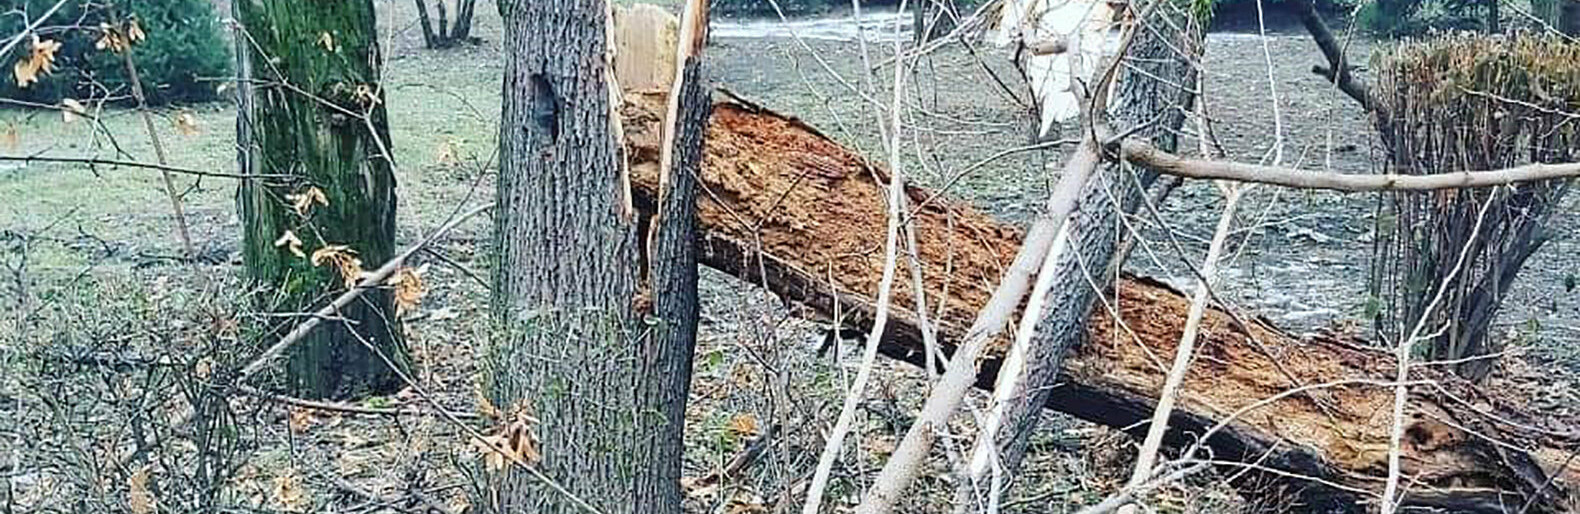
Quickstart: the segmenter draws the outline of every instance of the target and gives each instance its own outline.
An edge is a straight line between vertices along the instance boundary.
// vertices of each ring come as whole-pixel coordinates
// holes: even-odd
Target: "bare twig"
[[[1166,377],[1145,438],[1139,452],[1129,484],[1132,488],[1141,486],[1153,473],[1153,467],[1176,402],[1194,354],[1194,347],[1208,302],[1208,292],[1212,282],[1216,279],[1217,264],[1232,224],[1236,208],[1247,185],[1227,185],[1224,192],[1225,204],[1206,258],[1201,267],[1202,276],[1198,282],[1172,365]],[[1134,511],[1134,505],[1124,505],[1119,512],[1126,514]]]
[[[1436,294],[1423,310],[1412,331],[1405,339],[1399,342],[1396,350],[1397,372],[1392,415],[1388,456],[1388,471],[1381,506],[1381,514],[1393,514],[1399,506],[1395,499],[1400,496],[1399,483],[1403,445],[1405,408],[1408,397],[1408,376],[1414,343],[1422,338],[1422,333],[1431,317],[1432,312],[1442,300],[1464,266],[1478,236],[1487,214],[1498,195],[1495,190],[1482,205],[1466,243],[1461,249],[1454,267],[1438,286]]]
[[[0,47],[0,56],[6,56],[22,41],[42,24],[68,2],[68,0],[59,0],[41,15],[36,18],[26,27],[19,33],[15,35],[2,47]]]
[[[807,493],[807,498],[802,510],[803,514],[818,514],[829,473],[843,446],[843,439],[852,424],[877,354],[889,314],[899,244],[898,240],[902,214],[902,200],[905,196],[903,176],[901,169],[901,113],[904,85],[905,64],[902,60],[894,69],[893,102],[889,111],[891,115],[889,152],[890,181],[887,199],[888,211],[885,262],[877,296],[877,312],[863,352],[861,365],[846,397],[833,431],[824,447]],[[859,14],[859,0],[853,0],[854,4]]]
[[[1419,191],[1489,187],[1580,176],[1580,163],[1547,164],[1537,163],[1489,171],[1466,171],[1418,175],[1384,174],[1349,174],[1184,157],[1164,151],[1138,139],[1126,138],[1110,148],[1122,158],[1134,164],[1145,166],[1164,174],[1199,179],[1216,179],[1269,184],[1291,188],[1329,190],[1344,192]]]
[[[275,174],[246,174],[206,171],[167,165],[123,160],[79,157],[53,157],[29,155],[25,156],[0,155],[0,161],[29,163],[33,162],[50,163],[85,164],[91,166],[103,166],[126,167],[158,170],[164,172],[183,174],[205,177],[247,179],[289,178],[291,175]]]
[[[160,165],[168,165],[168,158],[165,147],[156,130],[152,115],[149,111],[142,83],[129,46],[122,49],[123,62],[129,78],[132,93],[157,160]],[[189,257],[196,255],[181,200],[176,191],[170,171],[160,170],[162,183],[170,203],[185,255]],[[115,22],[121,22],[117,15]],[[128,39],[127,44],[132,44]]]
[[[1328,61],[1328,67],[1314,67],[1313,71],[1333,82],[1346,94],[1360,103],[1363,108],[1369,111],[1375,109],[1378,105],[1369,86],[1360,79],[1354,76],[1344,51],[1315,8],[1313,0],[1293,0],[1287,4],[1293,9]]]

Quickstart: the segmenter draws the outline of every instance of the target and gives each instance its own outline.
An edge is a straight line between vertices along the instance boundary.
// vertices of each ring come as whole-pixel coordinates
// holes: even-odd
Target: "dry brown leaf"
[[[174,125],[178,132],[185,136],[191,137],[199,135],[200,131],[197,119],[191,110],[183,110],[175,116],[173,120]]]
[[[287,229],[281,237],[274,241],[273,245],[276,247],[286,247],[295,255],[300,258],[305,258],[306,256],[302,249],[303,242],[291,231]]]
[[[301,485],[294,469],[286,469],[282,474],[273,479],[272,499],[275,505],[291,511],[305,511],[310,505],[310,501],[305,490]]]
[[[18,61],[13,69],[15,78],[19,87],[25,88],[37,81],[40,74],[47,75],[52,72],[56,53],[61,48],[61,43],[53,40],[41,40],[36,34],[31,36],[31,51],[28,56]]]
[[[289,413],[288,426],[292,432],[299,433],[304,432],[313,425],[315,418],[313,412],[307,409],[299,408],[290,408]]]
[[[473,444],[482,455],[488,470],[495,472],[505,469],[511,464],[533,466],[541,459],[534,430],[538,420],[529,414],[524,401],[515,410],[508,423],[496,430],[494,434],[486,436],[479,440],[473,440]]]
[[[732,495],[726,510],[726,514],[765,514],[769,512],[761,497],[747,491],[740,491]]]
[[[123,53],[128,50],[134,45],[141,42],[146,38],[144,33],[135,19],[131,19],[116,25],[111,25],[107,23],[100,23],[99,28],[101,36],[94,46],[99,50],[108,50],[115,53]]]
[[[345,245],[326,245],[313,252],[310,258],[311,263],[315,266],[321,266],[328,264],[338,272],[347,288],[353,287],[364,274],[361,261],[356,256],[356,252]]]
[[[324,206],[330,205],[324,192],[315,186],[309,186],[308,189],[300,193],[289,193],[284,196],[292,205],[292,207],[300,216],[307,217],[314,203]]]
[[[146,464],[128,478],[128,506],[133,514],[151,514],[157,511],[157,503],[148,487],[149,473]]]
[[[209,357],[204,357],[194,364],[193,374],[200,379],[207,380],[212,374],[214,364],[214,360]]]
[[[752,437],[760,433],[760,428],[756,417],[750,413],[741,413],[733,416],[729,423],[730,430],[737,436]]]
[[[408,312],[414,309],[426,294],[426,290],[421,277],[426,271],[426,265],[417,269],[406,267],[400,268],[387,283],[394,289],[394,298],[398,314]]]

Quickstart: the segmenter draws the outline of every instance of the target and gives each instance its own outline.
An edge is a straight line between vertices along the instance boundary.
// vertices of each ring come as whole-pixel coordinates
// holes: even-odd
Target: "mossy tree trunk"
[[[493,315],[497,332],[484,358],[484,393],[491,404],[514,420],[527,413],[536,421],[528,429],[537,442],[537,470],[601,511],[609,513],[680,513],[684,414],[697,321],[694,184],[701,158],[701,137],[711,108],[694,63],[687,67],[687,92],[681,105],[667,190],[657,198],[657,215],[645,222],[633,206],[608,62],[607,7],[601,0],[529,1],[500,1],[507,37],[496,217]],[[490,493],[474,502],[484,512],[582,512],[573,499],[513,465],[503,472],[489,472]]]
[[[239,186],[238,203],[244,228],[243,253],[247,277],[257,292],[262,311],[277,314],[313,312],[355,280],[353,258],[371,269],[394,256],[395,181],[387,154],[389,138],[380,80],[381,58],[377,44],[372,0],[303,1],[283,0],[239,0],[232,6],[252,44],[239,44],[238,141],[240,166],[245,173],[289,178],[247,179]],[[341,397],[392,392],[402,385],[396,370],[405,370],[409,361],[389,290],[370,290],[340,315],[345,321],[324,324],[296,346],[289,355],[288,380],[296,393],[316,397]],[[266,339],[277,337],[302,320],[286,316],[265,318],[259,325]],[[337,255],[315,265],[311,256]],[[292,239],[301,241],[294,252]]]

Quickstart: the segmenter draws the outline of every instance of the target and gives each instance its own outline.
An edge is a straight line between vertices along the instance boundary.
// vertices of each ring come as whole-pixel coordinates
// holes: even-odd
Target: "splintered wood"
[[[699,206],[699,252],[702,263],[767,288],[821,318],[841,314],[843,326],[870,328],[874,294],[881,276],[885,220],[883,193],[886,171],[801,122],[738,100],[716,102],[706,142]],[[1213,459],[1254,465],[1274,471],[1249,473],[1245,490],[1288,495],[1312,509],[1374,510],[1386,465],[1390,391],[1384,387],[1393,365],[1389,355],[1340,338],[1295,338],[1258,319],[1241,324],[1225,312],[1211,310],[1203,321],[1198,358],[1188,376],[1167,444],[1184,447],[1231,414],[1296,386],[1348,381],[1345,385],[1315,389],[1312,395],[1294,394],[1247,411],[1207,441]],[[1559,469],[1580,441],[1572,426],[1525,411],[1450,375],[1423,369],[1418,375],[1437,384],[1416,386],[1405,445],[1405,470],[1411,483],[1405,504],[1494,513],[1536,497],[1532,512],[1563,512],[1574,506],[1580,465]],[[1116,287],[1123,327],[1099,306],[1089,321],[1087,342],[1066,363],[1063,383],[1048,407],[1108,426],[1127,427],[1149,416],[1165,373],[1154,357],[1172,355],[1187,313],[1188,299],[1158,282],[1129,276]],[[951,351],[1020,245],[1021,230],[926,189],[908,188],[929,306],[944,305],[941,319],[934,320],[946,349]],[[636,204],[645,213],[652,213],[664,96],[628,91],[623,111]],[[893,296],[895,309],[881,349],[891,357],[921,364],[923,347],[908,281],[900,281]],[[997,355],[984,360],[977,384],[990,387],[999,362]]]

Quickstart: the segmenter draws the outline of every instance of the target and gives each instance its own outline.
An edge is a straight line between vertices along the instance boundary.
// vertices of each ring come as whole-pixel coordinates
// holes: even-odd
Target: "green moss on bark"
[[[244,180],[237,196],[244,227],[243,255],[248,278],[259,293],[259,308],[272,313],[314,312],[347,286],[337,266],[325,261],[318,265],[277,242],[288,232],[300,241],[303,255],[336,245],[345,245],[366,268],[376,267],[394,256],[395,182],[386,152],[389,139],[383,96],[378,84],[380,62],[371,0],[308,2],[284,0],[239,0],[234,7],[245,31],[240,44],[244,58],[238,131],[243,170],[260,175],[289,175],[290,179]],[[407,369],[409,361],[389,291],[370,290],[340,314],[346,322],[325,323],[291,351],[287,376],[296,393],[315,397],[350,396],[391,392],[402,384],[394,369]],[[288,317],[266,320],[274,325],[266,333],[277,337],[302,320]],[[325,202],[311,202],[305,210],[293,205],[293,195],[309,194],[316,189]]]

